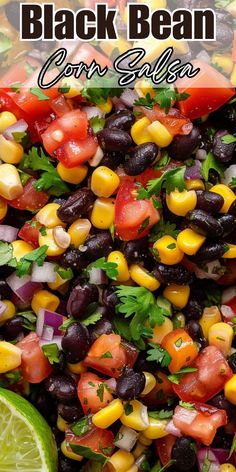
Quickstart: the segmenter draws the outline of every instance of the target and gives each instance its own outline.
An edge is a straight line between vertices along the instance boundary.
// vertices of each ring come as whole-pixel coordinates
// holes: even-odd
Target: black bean
[[[236,352],[235,352],[229,356],[228,361],[229,364],[234,374],[235,373],[236,375]]]
[[[105,128],[109,128],[109,129],[114,128],[121,129],[119,130],[129,131],[131,127],[135,121],[135,118],[133,114],[130,110],[122,110],[115,113],[107,118],[105,124]]]
[[[228,451],[231,447],[232,443],[232,435],[226,433],[224,427],[222,427],[217,429],[216,434],[213,441],[211,445],[212,448],[228,449]]]
[[[18,1],[13,1],[11,2],[6,4],[5,6],[5,10],[6,16],[10,24],[18,31],[20,28],[20,5]]]
[[[115,311],[116,307],[119,302],[118,296],[116,295],[116,291],[114,286],[111,286],[104,289],[102,295],[102,301],[105,307],[109,310],[111,314],[115,313]]]
[[[216,40],[214,43],[210,43],[216,45],[216,47],[224,48],[231,45],[231,44],[233,40],[233,29],[225,23],[217,22],[216,35]]]
[[[75,248],[76,249],[69,249],[64,253],[60,259],[60,262],[63,267],[72,269],[79,272],[83,269],[88,265],[88,261],[87,261],[85,256],[84,253]]]
[[[217,9],[215,10],[216,16],[216,20],[223,23],[228,23],[229,25],[233,25],[233,18],[231,14],[225,9]]]
[[[197,197],[197,204],[196,208],[204,211],[210,214],[215,214],[219,212],[222,207],[224,203],[224,200],[222,196],[216,193],[202,190],[198,190],[196,191]]]
[[[98,289],[96,285],[87,283],[83,285],[78,285],[74,288],[70,294],[67,304],[67,314],[75,318],[80,318],[85,316],[87,308],[90,304],[98,301],[99,293]]]
[[[148,238],[145,237],[137,240],[129,241],[124,245],[123,251],[124,255],[128,262],[130,264],[138,262],[141,262],[148,257],[148,244],[149,246]]]
[[[86,250],[83,254],[90,260],[88,261],[93,261],[104,256],[105,257],[112,251],[113,247],[113,241],[111,235],[109,231],[103,231],[98,233],[87,238],[84,244],[86,246]]]
[[[168,148],[167,149],[169,155],[172,159],[179,160],[185,160],[197,149],[200,144],[201,140],[201,133],[199,128],[195,126],[194,126],[190,134],[186,135],[179,135],[175,136],[172,142]]]
[[[201,247],[195,256],[190,257],[190,258],[193,262],[200,263],[205,263],[213,261],[218,259],[224,255],[225,251],[225,246],[223,242],[219,241],[215,240],[217,241],[206,241]]]
[[[60,402],[65,403],[69,403],[77,400],[77,394],[76,385],[74,381],[68,376],[64,374],[52,374],[44,380],[44,384],[45,390],[58,400]]]
[[[52,366],[54,371],[60,373],[64,371],[66,367],[66,359],[64,353],[61,351],[59,355],[59,362],[54,362]]]
[[[187,215],[187,219],[189,223],[190,228],[199,233],[205,236],[214,238],[222,235],[223,233],[223,229],[219,222],[212,216],[210,215],[206,212],[205,211],[196,209],[197,210],[190,211]]]
[[[97,136],[98,142],[101,148],[106,151],[126,151],[132,144],[132,140],[129,134],[125,131],[114,128],[110,129],[106,128],[97,133]]]
[[[223,130],[217,132],[214,137],[213,146],[213,153],[215,158],[219,161],[224,163],[225,162],[229,162],[233,157],[235,147],[235,143],[225,144],[222,140],[223,137],[229,134],[229,131],[225,130]]]
[[[229,235],[236,230],[236,218],[232,215],[228,214],[224,214],[217,218],[223,228],[223,232],[222,237],[225,237]]]
[[[30,221],[32,218],[32,213],[29,211],[20,211],[17,209],[13,208],[9,206],[7,214],[4,220],[4,224],[9,225],[11,225],[15,227],[20,228],[23,226],[26,221]]]
[[[228,211],[228,213],[234,216],[235,218],[236,216],[236,199],[231,205]]]
[[[156,368],[156,362],[152,361],[147,361],[147,355],[146,351],[141,351],[139,354],[137,359],[134,365],[134,370],[138,372],[148,372],[155,373],[157,369]]]
[[[55,424],[57,418],[57,414],[56,405],[53,399],[48,392],[46,392],[42,390],[41,389],[38,393],[37,391],[36,397],[32,399],[32,402],[47,421],[50,425]]]
[[[193,274],[180,264],[177,264],[173,266],[163,265],[165,264],[157,263],[153,271],[154,275],[160,283],[165,284],[175,283],[181,285],[191,284],[193,281]]]
[[[125,169],[126,174],[133,176],[137,175],[145,171],[155,160],[158,153],[158,148],[155,143],[149,142],[150,143],[145,143],[138,146],[130,153],[130,157],[127,159],[123,165],[124,171]]]
[[[78,190],[68,198],[66,202],[61,205],[57,211],[57,216],[58,214],[59,219],[68,224],[72,223],[77,219],[83,216],[86,216],[87,213],[92,206],[95,198],[92,191],[87,188],[83,188]]]
[[[108,152],[110,153],[105,153],[100,163],[101,166],[105,166],[111,169],[111,170],[115,170],[123,161],[124,157],[122,154],[123,153],[113,152]]]
[[[217,121],[222,120],[222,122],[223,126],[227,126],[228,129],[232,132],[236,131],[236,109],[235,104],[226,104],[214,113],[215,117],[216,117]]]
[[[235,413],[235,406],[230,403],[225,397],[224,394],[219,394],[217,395],[209,401],[210,404],[215,407],[219,409],[223,409],[226,411],[228,418],[232,418]]]
[[[62,348],[65,354],[67,362],[72,363],[76,363],[84,359],[89,349],[90,343],[90,338],[88,330],[83,324],[79,323],[74,323],[68,327],[62,339]]]
[[[201,305],[198,300],[193,297],[191,297],[188,303],[184,309],[183,311],[186,319],[188,321],[192,319],[195,320],[199,320],[201,317],[203,313],[203,309]]]
[[[205,348],[207,343],[202,330],[201,326],[198,321],[192,320],[191,320],[186,324],[185,329],[193,340],[197,343],[198,343],[201,349]]]
[[[219,183],[220,179],[219,180],[219,175],[215,169],[210,169],[209,172],[208,177],[208,181],[213,185],[217,185],[215,184]]]
[[[6,281],[7,280],[4,280],[0,279],[0,300],[9,299],[11,292],[11,291]]]
[[[121,399],[127,401],[133,400],[139,396],[143,390],[145,386],[145,375],[141,372],[136,372],[131,368],[125,367],[121,375],[117,380],[116,389],[116,395]]]
[[[11,341],[15,339],[22,333],[23,329],[23,318],[20,316],[14,316],[6,321],[4,324],[3,329],[2,327],[4,339],[7,341]]]
[[[192,438],[186,437],[179,437],[181,438],[177,438],[172,449],[171,458],[176,461],[175,462],[175,466],[178,470],[183,471],[187,471],[193,467],[195,467],[194,466],[196,462],[196,444]]]
[[[96,324],[89,327],[89,330],[91,342],[94,342],[97,338],[103,334],[110,334],[113,332],[113,328],[112,324],[110,320],[106,318],[103,318],[96,323]]]
[[[71,404],[67,405],[63,403],[58,403],[57,407],[58,409],[58,413],[66,422],[71,423],[77,420],[83,416],[83,410],[78,400],[77,402],[69,403]]]
[[[58,472],[78,472],[78,462],[74,460],[71,460],[66,457],[62,455],[59,455],[59,468]]]

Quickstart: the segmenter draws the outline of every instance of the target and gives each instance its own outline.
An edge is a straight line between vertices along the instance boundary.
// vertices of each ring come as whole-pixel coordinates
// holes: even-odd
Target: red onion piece
[[[197,454],[198,465],[199,471],[200,472],[203,470],[203,466],[205,458],[207,457],[210,463],[210,468],[209,466],[208,472],[220,472],[220,463],[217,458],[212,449],[210,448],[200,448]]]
[[[131,107],[133,106],[135,101],[139,98],[137,93],[136,91],[131,89],[127,89],[122,93],[120,97],[122,101],[123,101],[126,106]]]
[[[41,347],[48,344],[55,344],[53,343],[57,344],[58,348],[61,349],[62,336],[53,336],[52,340],[50,341],[48,341],[44,339],[40,338],[39,343],[39,344]]]
[[[0,225],[0,241],[3,241],[11,243],[13,241],[17,239],[17,236],[19,229],[9,225]]]
[[[173,436],[180,437],[182,436],[180,429],[175,426],[173,420],[170,420],[165,428],[165,430],[168,434],[172,434]]]
[[[31,281],[34,282],[51,283],[55,282],[56,279],[55,264],[48,262],[44,262],[42,266],[38,266],[35,262],[32,267],[31,277]]]
[[[233,318],[236,314],[232,309],[232,308],[226,305],[221,305],[220,310],[222,314],[224,317],[229,319]]]
[[[42,339],[48,341],[52,341],[54,333],[54,331],[52,327],[50,326],[44,326],[42,335]]]
[[[178,423],[182,424],[183,423],[188,425],[192,423],[196,417],[198,413],[196,410],[197,409],[191,410],[187,409],[180,406],[177,406],[175,409],[174,415],[173,417],[174,427],[175,425],[178,429]]]
[[[222,304],[226,304],[235,297],[236,297],[236,285],[235,285],[223,290],[222,295]]]
[[[201,168],[201,163],[198,161],[200,160],[195,160],[193,165],[190,167],[186,167],[185,174],[185,179],[187,180],[198,179],[202,179]]]
[[[24,302],[29,302],[32,298],[34,294],[37,290],[41,290],[42,286],[40,283],[36,283],[31,281],[31,277],[29,275],[19,278],[16,274],[16,272],[15,272],[9,276],[6,280],[7,283],[13,292]]]
[[[97,107],[93,106],[89,107],[90,106],[84,106],[81,110],[87,114],[88,121],[89,120],[94,117],[98,116],[100,118],[104,117],[104,112],[103,114],[102,110]]]
[[[20,119],[15,123],[7,128],[3,133],[3,135],[5,138],[5,139],[13,141],[14,140],[13,133],[21,133],[26,131],[28,127],[28,125],[24,119]]]
[[[220,270],[222,266],[219,260],[215,260],[206,264],[206,270],[204,270],[200,268],[196,265],[195,274],[197,278],[202,279],[208,279],[217,280],[221,277]]]
[[[127,107],[124,103],[121,98],[115,97],[113,97],[112,100],[112,102],[116,112],[124,110],[128,109],[127,108]]]
[[[62,332],[58,329],[63,323],[64,319],[63,315],[58,314],[58,313],[47,310],[40,308],[38,312],[36,327],[36,331],[37,335],[41,338],[43,335],[43,331],[45,326],[49,326],[49,327],[53,328],[54,334],[55,336],[59,335],[60,337],[61,333]]]
[[[228,459],[230,452],[229,450],[221,448],[211,448],[211,449],[215,455],[217,459],[220,463],[221,464],[227,463],[228,462],[227,458]]]
[[[111,378],[107,380],[106,381],[106,385],[108,386],[112,393],[114,393],[116,389],[116,383],[117,383],[115,378]]]
[[[97,285],[106,284],[107,282],[107,278],[105,273],[102,269],[96,268],[92,268],[90,272],[89,283]]]
[[[0,303],[0,319],[1,317],[4,313],[7,307],[6,304],[4,304],[1,300]]]

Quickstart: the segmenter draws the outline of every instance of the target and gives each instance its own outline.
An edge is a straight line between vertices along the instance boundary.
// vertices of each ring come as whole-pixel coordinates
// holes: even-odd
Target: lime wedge
[[[13,392],[0,388],[0,472],[57,472],[57,451],[55,441],[51,430],[47,423],[37,410],[25,399]]]

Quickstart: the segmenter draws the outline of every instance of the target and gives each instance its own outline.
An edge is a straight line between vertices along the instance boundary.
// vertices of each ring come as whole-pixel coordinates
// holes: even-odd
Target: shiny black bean
[[[66,367],[66,359],[64,353],[61,351],[59,355],[59,362],[54,362],[52,366],[54,371],[55,372],[60,373],[64,371]]]
[[[106,318],[101,318],[103,319],[99,320],[96,324],[89,327],[90,338],[92,343],[100,336],[103,334],[110,334],[113,332],[113,328],[112,324],[110,320]]]
[[[115,309],[117,305],[119,302],[119,300],[116,294],[116,291],[114,286],[111,286],[104,289],[102,295],[102,301],[105,307],[109,310],[111,314],[115,313]]]
[[[101,148],[106,151],[126,151],[132,144],[132,140],[129,134],[125,131],[114,128],[110,129],[106,128],[97,133],[97,136],[98,142]]]
[[[141,351],[139,354],[137,359],[134,365],[134,370],[138,372],[148,372],[155,373],[156,371],[156,362],[152,361],[147,361],[147,355],[146,351]]]
[[[123,153],[113,152],[108,152],[110,153],[105,153],[100,163],[101,166],[105,166],[111,169],[111,170],[115,170],[123,161],[124,157],[122,154]]]
[[[233,40],[233,31],[232,27],[231,27],[225,23],[217,22],[216,35],[216,42],[215,40],[216,47],[224,47],[230,46]]]
[[[235,412],[235,406],[230,403],[225,397],[224,394],[219,394],[217,395],[209,401],[210,404],[215,407],[219,409],[222,409],[226,411],[228,418],[232,418]]]
[[[121,375],[117,380],[116,389],[116,395],[121,399],[127,401],[133,400],[139,396],[143,390],[145,386],[145,375],[141,372],[136,372],[131,368],[125,367]]]
[[[10,24],[17,30],[21,29],[20,28],[20,3],[17,1],[13,1],[11,2],[6,4],[5,6],[5,10],[6,16]]]
[[[184,309],[183,311],[186,319],[188,321],[192,319],[195,320],[199,320],[201,317],[203,313],[203,309],[202,306],[196,298],[191,297],[188,303]]]
[[[99,293],[98,289],[96,285],[87,283],[83,285],[78,285],[74,288],[70,294],[67,304],[67,314],[75,318],[80,318],[84,316],[88,307],[92,303],[97,302],[99,297]]]
[[[230,24],[228,25],[233,25],[233,18],[231,14],[225,9],[217,9],[215,10],[216,16],[216,20],[220,22]]]
[[[77,400],[77,394],[76,385],[74,381],[68,376],[64,374],[52,374],[44,380],[44,384],[45,390],[58,400],[60,402],[65,403],[69,403]]]
[[[223,234],[223,229],[219,222],[212,216],[210,215],[206,212],[205,211],[196,209],[197,210],[190,211],[187,216],[187,219],[189,223],[190,228],[199,233],[205,236],[213,238],[220,236]]]
[[[17,209],[13,208],[9,206],[8,209],[7,214],[4,220],[4,224],[9,225],[11,225],[15,227],[20,228],[23,226],[26,221],[30,221],[32,218],[32,213],[28,211],[20,211]]]
[[[57,407],[58,411],[58,413],[66,422],[71,423],[77,420],[83,416],[83,411],[81,406],[79,402],[77,401],[67,405],[63,403],[58,403]]]
[[[123,167],[126,173],[127,174],[133,176],[137,175],[143,172],[153,163],[156,158],[158,152],[158,148],[155,143],[149,142],[150,143],[145,143],[138,146],[130,153],[130,157],[124,162]]]
[[[216,193],[202,190],[198,190],[196,191],[197,197],[197,204],[196,208],[204,211],[208,213],[213,215],[219,212],[222,207],[224,203],[224,200],[222,196]]]
[[[199,345],[201,349],[205,348],[207,343],[202,330],[201,326],[198,321],[192,320],[191,320],[186,324],[185,329],[193,340]]]
[[[236,216],[236,199],[231,205],[228,211],[228,213],[234,216],[235,218]]]
[[[183,471],[187,471],[193,467],[195,467],[194,466],[196,462],[196,444],[192,438],[186,437],[179,437],[181,438],[177,438],[172,449],[171,458],[176,461],[175,462],[175,466],[178,470]]]
[[[7,283],[6,284],[6,280],[0,279],[0,300],[9,299],[11,292],[11,291]]]
[[[200,144],[201,140],[201,133],[199,128],[195,126],[194,126],[190,134],[186,135],[179,135],[175,136],[172,142],[168,148],[167,149],[169,155],[172,159],[179,160],[185,160],[197,149]]]
[[[17,338],[23,331],[23,318],[20,316],[14,316],[6,321],[2,329],[3,335],[5,340],[7,341],[11,341]]]
[[[217,185],[215,184],[219,183],[220,179],[219,180],[219,175],[215,169],[210,169],[209,172],[208,177],[208,181],[213,185]]]
[[[92,206],[95,198],[93,192],[87,188],[83,188],[78,190],[70,196],[68,198],[66,202],[61,205],[57,211],[57,216],[58,214],[59,219],[68,224],[72,223],[77,219],[83,216],[86,216],[87,213]]]
[[[122,110],[115,113],[107,118],[105,124],[105,128],[110,128],[108,129],[114,128],[121,129],[119,130],[129,131],[135,120],[135,118],[133,114],[130,110]]]
[[[175,283],[181,285],[191,284],[193,281],[193,274],[180,264],[177,264],[173,266],[163,265],[165,264],[157,263],[153,271],[154,275],[160,283],[165,284]]]
[[[213,146],[213,153],[215,158],[219,161],[224,163],[225,162],[229,162],[233,157],[235,147],[235,143],[227,144],[225,144],[222,140],[223,137],[229,134],[229,131],[225,130],[223,130],[217,132],[214,137]]]
[[[222,124],[228,128],[233,133],[236,129],[236,109],[235,104],[229,105],[231,104],[226,104],[214,113],[215,117],[216,117],[217,121],[222,120]]]
[[[234,374],[235,373],[236,375],[236,352],[235,352],[229,356],[228,361],[229,364]]]
[[[142,262],[143,260],[147,258],[148,252],[148,238],[145,237],[137,240],[129,241],[124,245],[123,251],[124,255],[128,262],[130,264],[138,262]]]
[[[225,246],[223,242],[219,241],[215,240],[217,241],[206,241],[201,247],[195,256],[190,257],[190,258],[193,262],[200,263],[205,263],[216,260],[223,256],[223,255],[225,251]]]
[[[218,220],[223,228],[223,232],[222,237],[225,237],[229,235],[236,230],[236,219],[233,215],[227,214],[225,214],[218,217]]]
[[[59,468],[58,472],[78,472],[78,462],[74,460],[71,460],[66,457],[62,455],[59,455],[59,465],[58,463]]]
[[[57,419],[57,413],[56,406],[55,402],[49,393],[42,390],[40,390],[36,395],[36,397],[31,400],[32,402],[39,411],[44,417],[50,425],[56,424],[55,423]]]
[[[79,272],[87,266],[88,262],[83,252],[79,251],[80,250],[75,248],[73,249],[69,249],[64,253],[60,259],[60,262],[63,267],[72,269]]]
[[[99,233],[98,233],[87,238],[86,242],[85,240],[86,251],[83,253],[89,261],[91,261],[95,260],[104,256],[105,257],[112,251],[113,247],[113,241],[111,235],[109,231],[103,231]]]
[[[224,426],[220,428],[218,428],[216,434],[212,443],[211,446],[213,448],[228,449],[228,451],[231,447],[232,443],[232,435],[228,434],[226,434]]]
[[[83,324],[79,323],[74,323],[68,327],[62,339],[62,348],[66,358],[67,362],[72,363],[76,363],[84,359],[89,349],[90,343],[90,338],[88,330]]]

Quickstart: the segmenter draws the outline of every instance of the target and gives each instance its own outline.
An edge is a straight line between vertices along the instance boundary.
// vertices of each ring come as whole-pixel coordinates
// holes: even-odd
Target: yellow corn
[[[108,262],[117,263],[117,268],[118,274],[115,279],[119,282],[125,282],[129,280],[130,276],[127,262],[122,252],[118,251],[112,251],[108,256],[107,260]]]
[[[144,444],[138,441],[133,451],[132,452],[133,456],[134,454],[135,459],[136,459],[142,455],[147,449],[147,446]]]
[[[175,284],[170,284],[170,285],[166,287],[163,293],[163,296],[173,304],[176,308],[181,309],[182,309],[187,305],[190,293],[190,287],[187,285],[183,286]]]
[[[23,257],[27,254],[28,254],[34,250],[32,246],[28,243],[24,241],[20,240],[16,240],[12,242],[13,254],[12,253],[13,258],[16,258],[17,262]]]
[[[196,192],[193,190],[188,191],[186,190],[180,192],[176,189],[175,191],[169,192],[171,193],[166,196],[166,202],[168,207],[171,212],[178,216],[186,216],[187,213],[195,208],[197,203],[197,199]]]
[[[11,318],[15,315],[16,311],[15,305],[9,300],[2,300],[2,303],[6,306],[5,310],[1,316],[0,321],[0,326],[2,326],[5,322],[6,321]]]
[[[152,374],[148,372],[143,372],[143,373],[145,377],[145,386],[141,394],[141,396],[145,396],[146,395],[152,391],[156,384],[156,379],[153,374]]]
[[[56,203],[49,203],[44,206],[44,207],[40,209],[36,215],[36,218],[38,222],[48,228],[53,228],[57,226],[65,226],[65,224],[59,219],[57,215],[57,211],[60,207],[60,205]]]
[[[236,0],[233,0],[233,1],[228,4],[230,5],[227,5],[226,9],[235,19],[236,17]]]
[[[4,219],[7,213],[8,207],[7,203],[1,198],[0,199],[0,222]]]
[[[60,273],[56,273],[56,280],[53,282],[48,283],[48,287],[52,290],[56,290],[61,291],[62,287],[64,287],[68,282],[68,281],[62,278],[59,274]]]
[[[107,114],[111,112],[112,108],[113,107],[112,102],[110,98],[109,98],[104,102],[102,102],[97,105],[104,114]]]
[[[178,246],[185,254],[190,255],[194,255],[200,248],[204,242],[206,238],[192,230],[187,228],[179,233],[177,237],[177,242]]]
[[[153,249],[158,252],[158,255],[160,259],[160,262],[167,265],[174,265],[179,263],[183,259],[184,255],[183,251],[178,247],[177,242],[173,237],[169,235],[165,235],[156,241],[153,246]]]
[[[220,211],[220,213],[227,213],[232,203],[236,200],[236,196],[233,191],[230,188],[223,184],[218,184],[214,186],[209,190],[211,191],[218,194],[222,196],[224,200],[224,203]]]
[[[70,99],[75,97],[79,95],[83,87],[80,81],[74,77],[66,77],[62,79],[60,88],[63,90],[64,87],[65,92],[62,92],[64,96],[65,97]]]
[[[92,420],[93,424],[97,427],[104,429],[108,428],[110,426],[116,421],[120,418],[124,411],[124,408],[122,403],[120,399],[116,399],[112,401],[111,401],[108,406],[105,407],[95,414],[93,415]]]
[[[236,245],[227,243],[228,249],[223,255],[222,257],[228,259],[232,259],[236,258]]]
[[[120,36],[118,40],[114,40],[104,41],[99,42],[99,46],[105,53],[110,58],[115,49],[120,54],[126,53],[125,52],[132,48],[131,44],[128,41],[121,37]]]
[[[219,322],[211,326],[209,330],[208,337],[209,345],[213,345],[217,347],[222,353],[226,358],[231,352],[231,348],[234,335],[234,332],[232,327],[228,324],[223,322]]]
[[[138,466],[135,464],[134,464],[125,472],[138,472],[139,470]]]
[[[220,466],[219,472],[236,472],[236,468],[231,464],[229,463],[225,463],[221,465]]]
[[[22,145],[14,141],[7,140],[3,135],[0,135],[0,159],[4,162],[10,164],[18,164],[22,160],[24,152]]]
[[[46,231],[46,235],[39,234],[39,246],[47,245],[48,247],[46,254],[49,256],[58,256],[64,253],[66,249],[59,246],[58,245],[55,240],[53,234],[54,228],[47,228]]]
[[[68,423],[59,415],[58,414],[57,423],[57,427],[61,432],[65,432],[65,431],[68,427]]]
[[[5,373],[18,367],[21,365],[21,351],[18,347],[14,345],[9,342],[4,341],[0,341],[0,373]]]
[[[222,54],[215,53],[212,55],[211,62],[214,66],[215,65],[219,66],[225,73],[229,74],[232,72],[234,64],[233,65],[232,57],[230,54],[226,54],[222,55]]]
[[[31,304],[32,309],[35,313],[37,316],[39,308],[43,308],[48,310],[51,311],[56,311],[57,307],[59,306],[60,300],[56,295],[46,290],[39,290],[34,294],[32,299]]]
[[[148,94],[152,97],[156,96],[155,95],[155,92],[150,81],[146,79],[142,79],[144,80],[140,80],[135,83],[135,90],[140,97],[144,97]]]
[[[227,400],[231,403],[235,405],[236,405],[236,374],[234,374],[226,383],[224,387],[224,394]]]
[[[108,468],[110,472],[127,472],[129,468],[131,468],[134,463],[134,455],[129,452],[122,450],[118,450],[110,457],[107,463]]]
[[[68,183],[76,185],[80,184],[85,178],[87,175],[88,171],[88,167],[85,165],[81,165],[77,167],[70,168],[66,168],[61,162],[57,166],[57,171],[62,180]]]
[[[165,8],[166,8],[166,4],[167,4],[166,0],[149,0],[148,4],[150,9],[153,11],[154,10]],[[143,3],[143,0],[137,0],[138,3]]]
[[[210,327],[217,323],[221,322],[221,314],[217,306],[213,306],[209,307],[206,307],[203,312],[203,314],[199,322],[202,328],[205,338],[208,339],[208,338]]]
[[[159,147],[164,148],[168,146],[172,141],[173,137],[162,123],[156,120],[151,124],[147,127],[147,132],[150,133],[153,142],[155,142]]]
[[[161,344],[162,341],[165,336],[172,331],[173,331],[173,324],[171,320],[171,319],[166,316],[162,325],[156,325],[153,329],[153,334],[152,338],[149,339],[149,342],[151,342],[155,344]]]
[[[118,175],[112,170],[105,166],[99,166],[93,171],[91,179],[91,189],[96,196],[101,197],[107,198],[114,194],[118,187],[120,183],[120,179]]]
[[[137,431],[142,431],[146,429],[148,425],[147,407],[137,400],[133,400],[128,403],[130,404],[133,409],[131,413],[127,415],[126,414],[124,410],[124,412],[120,418],[120,420],[124,425],[129,427]]]
[[[235,87],[236,85],[236,65],[235,63],[231,74],[230,81],[231,79],[231,82],[232,86]]]
[[[23,188],[18,171],[14,165],[5,163],[0,165],[0,196],[8,200],[12,200],[19,197],[23,192]]]
[[[16,123],[17,119],[13,113],[6,111],[0,113],[0,133],[2,133],[9,127],[15,123]]]
[[[142,434],[149,439],[153,439],[152,440],[161,438],[167,435],[168,434],[165,430],[166,424],[167,426],[167,421],[165,420],[161,420],[150,417],[149,418],[149,425],[148,427]]]
[[[152,137],[150,133],[147,131],[147,127],[152,123],[145,117],[143,117],[134,123],[134,124],[131,128],[131,135],[134,142],[138,145],[148,142],[152,142]]]
[[[114,205],[114,199],[110,198],[97,198],[94,203],[94,204],[91,215],[91,221],[92,225],[99,229],[109,229],[113,223],[114,221],[115,210]]]
[[[73,451],[68,449],[69,443],[65,442],[67,441],[65,439],[61,444],[61,450],[64,456],[65,456],[70,459],[77,461],[82,461],[83,459],[83,457],[78,454],[74,453]]]
[[[130,276],[133,281],[140,286],[144,287],[151,291],[153,291],[157,290],[160,286],[160,282],[150,273],[140,265],[136,264],[132,264],[130,267]]]
[[[68,234],[70,235],[71,239],[71,244],[77,248],[81,245],[83,245],[86,239],[89,234],[92,225],[88,219],[79,219],[72,223],[71,225],[68,229]]]
[[[87,369],[84,365],[82,360],[81,362],[75,363],[77,364],[72,364],[68,363],[67,366],[70,372],[74,373],[75,374],[79,374],[84,373],[88,370]]]
[[[152,440],[147,438],[142,434],[144,433],[140,433],[139,438],[139,442],[144,445],[146,446],[150,446],[152,444]]]
[[[188,190],[204,190],[205,188],[203,181],[199,179],[191,179],[187,180],[186,178],[185,183],[187,191]]]

